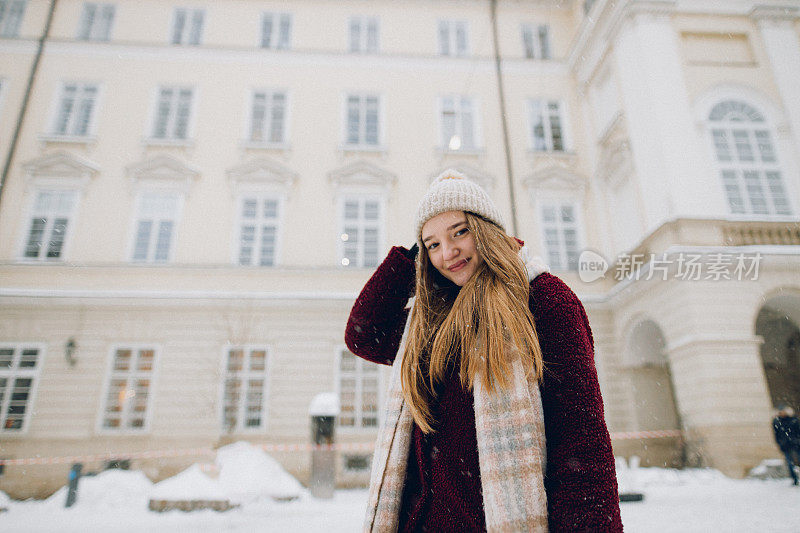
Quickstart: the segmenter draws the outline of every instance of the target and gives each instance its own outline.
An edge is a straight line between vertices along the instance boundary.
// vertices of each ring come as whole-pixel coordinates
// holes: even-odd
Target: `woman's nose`
[[[458,247],[452,244],[444,244],[444,259],[447,260],[457,257],[459,251]]]

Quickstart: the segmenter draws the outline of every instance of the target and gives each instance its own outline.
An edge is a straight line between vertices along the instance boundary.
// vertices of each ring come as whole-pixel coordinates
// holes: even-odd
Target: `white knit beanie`
[[[438,176],[432,183],[418,205],[416,220],[416,237],[420,241],[422,227],[430,219],[442,213],[450,211],[468,211],[476,214],[498,225],[505,231],[503,221],[497,208],[485,190],[462,174],[452,169],[448,169]]]

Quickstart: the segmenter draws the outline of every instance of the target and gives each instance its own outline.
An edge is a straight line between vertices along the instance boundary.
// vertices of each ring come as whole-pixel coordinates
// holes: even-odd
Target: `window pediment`
[[[349,186],[362,187],[372,187],[382,189],[388,192],[389,188],[395,183],[397,179],[396,175],[377,166],[367,161],[357,161],[328,173],[329,181],[337,187]]]
[[[540,191],[544,190],[570,192],[577,195],[582,195],[586,187],[586,178],[578,175],[562,167],[552,166],[536,171],[524,180],[524,185],[529,189]]]
[[[143,160],[127,167],[128,177],[136,184],[146,184],[158,187],[188,189],[191,184],[200,177],[200,173],[174,157],[167,155],[158,155],[151,158]]]
[[[242,164],[232,168],[227,171],[228,179],[236,188],[247,187],[279,189],[285,193],[293,184],[296,180],[298,175],[287,167],[277,162],[264,158],[260,158]]]
[[[73,183],[83,187],[89,180],[99,172],[99,167],[92,163],[67,152],[55,152],[24,163],[25,176],[27,180],[36,182]]]

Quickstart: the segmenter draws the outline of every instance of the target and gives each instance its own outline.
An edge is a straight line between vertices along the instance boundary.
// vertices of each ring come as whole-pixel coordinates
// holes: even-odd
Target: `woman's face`
[[[478,251],[474,237],[467,226],[466,216],[463,211],[449,211],[440,214],[430,219],[422,226],[422,242],[426,249],[432,264],[444,277],[461,287],[474,275],[483,261]]]

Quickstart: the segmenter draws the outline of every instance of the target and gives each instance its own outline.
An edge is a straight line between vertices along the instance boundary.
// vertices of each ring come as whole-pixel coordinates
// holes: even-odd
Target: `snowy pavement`
[[[269,456],[246,445],[234,444],[218,454],[219,473],[212,477],[193,467],[172,478],[153,485],[141,472],[112,470],[81,479],[76,506],[64,509],[65,487],[44,501],[3,501],[5,495],[0,492],[0,507],[8,506],[8,512],[0,514],[0,532],[153,532],[157,533],[202,532],[250,532],[331,533],[360,531],[367,498],[367,490],[341,490],[330,500],[316,500],[276,464]],[[715,470],[677,470],[645,468],[622,473],[621,483],[644,494],[644,502],[621,503],[623,522],[627,532],[794,532],[800,531],[800,488],[790,486],[789,479],[747,480],[728,479]],[[151,496],[179,499],[226,497],[242,506],[225,512],[204,511],[155,513],[147,509]],[[298,496],[293,501],[277,502],[273,497]]]

